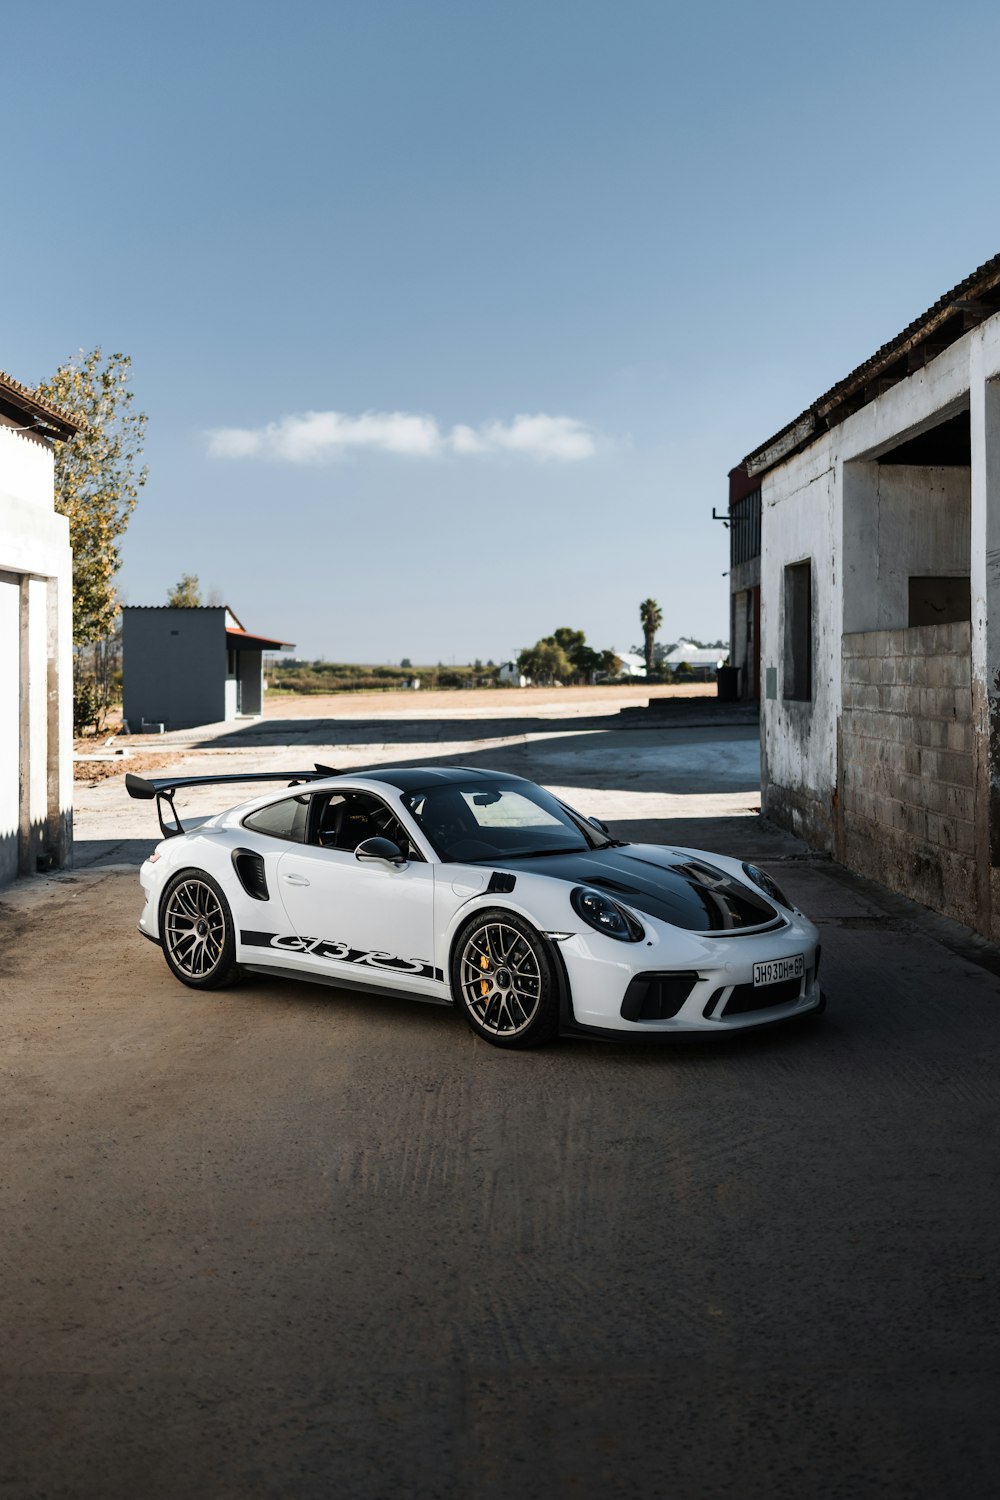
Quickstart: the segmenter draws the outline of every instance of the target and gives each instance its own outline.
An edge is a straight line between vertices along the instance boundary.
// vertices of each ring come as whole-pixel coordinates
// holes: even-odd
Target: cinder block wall
[[[846,864],[896,890],[974,926],[976,920],[974,830],[975,766],[972,709],[970,624],[953,624],[843,635],[839,856]]]

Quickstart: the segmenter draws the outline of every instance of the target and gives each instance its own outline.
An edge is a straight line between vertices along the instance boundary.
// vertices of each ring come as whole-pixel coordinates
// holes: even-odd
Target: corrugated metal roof
[[[226,623],[225,629],[227,644],[238,649],[241,645],[245,648],[267,650],[281,649],[294,646],[294,643],[262,635],[256,632],[246,630],[228,605],[175,606],[167,604],[163,605],[123,605],[123,610],[151,612],[161,611],[210,612],[222,612],[236,622],[235,626]]]
[[[958,304],[983,297],[1000,289],[1000,257],[1000,253],[987,261],[943,295],[932,306],[765,442],[747,455],[740,467],[752,475],[758,475],[811,442],[824,431],[849,415],[849,410],[837,417],[836,408],[861,394],[891,366],[925,341],[963,310]],[[874,393],[864,400],[875,399]]]
[[[122,607],[135,610],[160,611],[166,610],[215,611],[220,610],[232,617],[237,627],[242,629],[242,623],[235,614],[231,607],[225,604],[213,605],[177,605],[165,604],[163,605],[128,605]]]
[[[4,372],[0,370],[0,400],[5,400],[30,416],[42,419],[42,424],[36,426],[40,435],[65,439],[71,438],[87,424],[64,409],[48,401]]]

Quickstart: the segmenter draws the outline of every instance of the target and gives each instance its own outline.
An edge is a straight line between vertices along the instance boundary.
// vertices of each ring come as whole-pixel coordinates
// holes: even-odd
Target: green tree
[[[584,632],[565,627],[559,627],[550,639],[563,650],[571,661],[575,661],[576,657],[585,647],[586,638]]]
[[[518,666],[520,671],[534,682],[543,684],[564,683],[570,680],[574,675],[575,668],[566,653],[553,636],[539,640],[533,647],[521,652],[518,658]]]
[[[148,471],[139,467],[147,417],[134,409],[134,395],[130,387],[131,359],[119,352],[105,358],[99,346],[60,366],[51,379],[38,385],[38,393],[83,421],[84,427],[73,440],[58,444],[55,453],[55,508],[69,519],[73,559],[73,640],[78,646],[107,640],[112,634],[120,608],[114,579],[121,565],[120,543]]]
[[[540,639],[533,647],[521,652],[518,661],[518,669],[537,683],[590,683],[598,672],[615,674],[621,669],[621,662],[613,650],[598,651],[586,644],[585,632],[560,626],[551,636]]]
[[[173,588],[168,591],[167,600],[168,606],[176,608],[185,607],[199,607],[202,602],[198,575],[183,574]]]
[[[654,665],[654,644],[656,635],[662,623],[662,612],[657,602],[653,598],[648,598],[640,604],[639,614],[644,640],[644,653],[647,676],[652,676]]]

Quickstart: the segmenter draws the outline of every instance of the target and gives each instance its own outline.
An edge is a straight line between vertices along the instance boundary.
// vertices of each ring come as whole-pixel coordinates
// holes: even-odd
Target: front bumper
[[[645,919],[647,942],[627,945],[597,934],[574,934],[557,945],[567,976],[570,1001],[563,1028],[625,1037],[688,1034],[718,1034],[751,1029],[822,1009],[818,969],[818,936],[811,923],[796,914],[782,928],[763,933],[708,937],[670,929]],[[789,959],[802,954],[804,971],[801,979],[754,987],[754,965],[768,960]]]

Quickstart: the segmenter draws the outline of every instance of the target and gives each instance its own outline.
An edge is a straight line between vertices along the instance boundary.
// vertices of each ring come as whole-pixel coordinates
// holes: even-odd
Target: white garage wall
[[[53,447],[36,435],[18,430],[18,424],[0,417],[0,883],[35,868],[40,855],[60,865],[69,861],[72,819],[72,679],[71,560],[67,520],[53,511]]]
[[[19,773],[19,581],[15,576],[0,574],[0,884],[15,878],[18,869]]]

